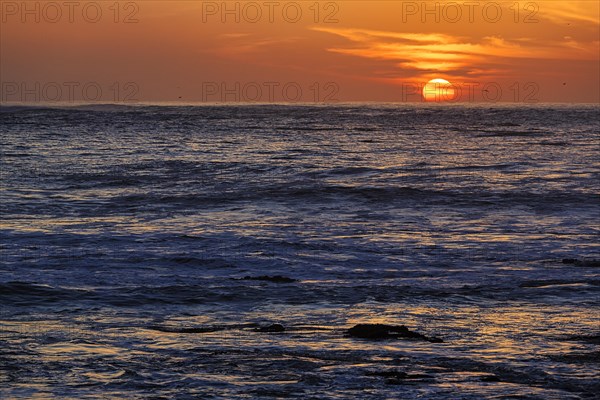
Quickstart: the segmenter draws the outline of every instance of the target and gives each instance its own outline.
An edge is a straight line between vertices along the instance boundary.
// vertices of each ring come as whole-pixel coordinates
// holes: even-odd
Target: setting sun
[[[437,102],[452,101],[456,99],[455,95],[456,95],[455,87],[447,80],[438,78],[430,80],[423,88],[422,94],[424,99],[429,102]]]

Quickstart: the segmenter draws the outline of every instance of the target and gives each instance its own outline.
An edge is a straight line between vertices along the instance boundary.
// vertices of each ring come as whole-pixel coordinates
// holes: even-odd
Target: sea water
[[[67,106],[40,107],[2,106],[0,114],[1,139],[0,397],[252,399],[256,398],[425,399],[587,399],[599,394],[598,353],[600,290],[598,224],[600,208],[600,107],[596,105],[470,105],[342,104],[336,105]],[[358,323],[390,323],[443,339],[443,344],[409,340],[368,340],[349,337],[345,330]],[[277,323],[286,327],[281,333],[258,332],[259,328]]]

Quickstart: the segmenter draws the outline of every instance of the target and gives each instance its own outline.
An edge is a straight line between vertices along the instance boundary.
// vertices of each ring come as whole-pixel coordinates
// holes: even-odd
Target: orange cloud
[[[313,27],[314,30],[340,36],[351,41],[353,45],[344,48],[338,47],[328,48],[328,51],[338,53],[381,60],[396,61],[396,66],[404,70],[412,70],[412,76],[422,77],[433,72],[442,72],[458,77],[493,74],[498,71],[498,67],[510,64],[510,59],[549,59],[598,60],[599,41],[585,43],[577,42],[571,38],[559,43],[543,43],[525,38],[509,40],[495,36],[483,37],[477,42],[453,35],[433,33],[422,34],[418,33],[404,33],[368,30]]]

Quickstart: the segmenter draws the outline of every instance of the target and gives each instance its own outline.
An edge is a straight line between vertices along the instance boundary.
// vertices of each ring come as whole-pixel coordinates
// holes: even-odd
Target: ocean
[[[143,105],[3,106],[0,110],[1,153],[0,398],[255,399],[282,398],[325,399],[592,399],[600,394],[600,268],[600,105],[515,105],[357,104],[325,105]],[[399,337],[376,339],[352,337],[347,330],[357,324],[402,325],[439,342]]]

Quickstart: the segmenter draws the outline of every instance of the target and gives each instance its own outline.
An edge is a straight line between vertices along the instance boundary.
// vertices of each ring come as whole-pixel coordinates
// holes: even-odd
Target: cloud
[[[250,34],[248,33],[223,33],[225,34],[221,34],[220,37],[225,38],[241,38],[250,36]]]
[[[348,46],[327,48],[330,52],[368,58],[395,62],[396,66],[404,71],[412,71],[413,76],[424,75],[434,72],[442,72],[456,76],[477,76],[494,74],[500,70],[507,71],[507,66],[515,59],[555,59],[598,60],[598,42],[580,43],[571,39],[558,43],[543,43],[527,38],[509,40],[496,36],[483,37],[476,41],[459,36],[435,33],[404,33],[370,30],[314,27],[310,29],[343,37],[351,42]]]

